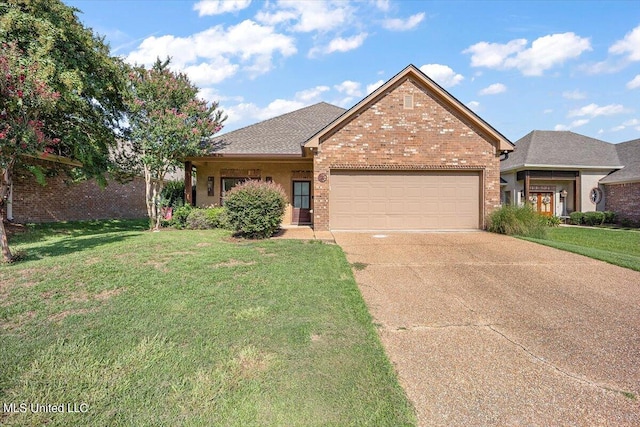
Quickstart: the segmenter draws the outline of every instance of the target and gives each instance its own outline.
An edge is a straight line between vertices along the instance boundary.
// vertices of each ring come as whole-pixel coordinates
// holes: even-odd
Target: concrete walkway
[[[483,232],[465,233],[414,233],[396,234],[334,233],[336,241],[345,251],[350,262],[365,263],[365,269],[354,269],[357,282],[375,320],[380,326],[380,338],[416,411],[421,426],[640,426],[640,273],[555,249],[508,237]]]
[[[307,240],[320,240],[327,243],[335,243],[334,238],[332,233],[328,231],[315,231],[312,227],[308,226],[284,225],[272,238],[275,239],[284,239]]]

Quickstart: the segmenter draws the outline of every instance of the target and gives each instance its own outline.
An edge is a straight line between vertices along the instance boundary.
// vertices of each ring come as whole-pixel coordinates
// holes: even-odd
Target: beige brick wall
[[[143,178],[135,178],[131,183],[123,184],[111,180],[105,188],[101,188],[95,180],[74,183],[62,172],[47,178],[45,186],[40,185],[32,174],[27,171],[17,170],[13,179],[13,190],[11,208],[13,220],[20,223],[28,223],[104,219],[123,219],[142,218],[147,216],[145,201],[145,184]],[[45,168],[51,167],[50,162],[38,161]]]
[[[357,168],[370,169],[443,170],[468,169],[480,170],[483,181],[482,212],[485,216],[500,205],[499,166],[499,151],[481,135],[480,130],[473,127],[465,118],[410,79],[406,79],[398,84],[336,132],[321,142],[314,159],[314,228],[321,230],[329,229],[329,192],[331,181],[331,169]],[[414,109],[404,109],[404,95],[413,95]],[[323,183],[318,180],[318,175],[325,173],[329,179]]]
[[[640,223],[640,182],[632,183],[610,184],[604,186],[605,190],[605,198],[606,210],[615,212],[619,219],[630,219]]]

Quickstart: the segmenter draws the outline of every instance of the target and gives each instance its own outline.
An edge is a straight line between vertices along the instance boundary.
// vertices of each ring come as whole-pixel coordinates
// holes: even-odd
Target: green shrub
[[[520,206],[505,205],[492,213],[489,217],[488,231],[503,234],[537,238],[542,238],[546,237],[547,220],[545,217],[537,213],[530,205]]]
[[[190,213],[194,208],[190,205],[184,205],[174,209],[172,215],[172,220],[168,221],[168,225],[178,228],[184,228],[186,225],[187,219]]]
[[[186,228],[191,229],[196,229],[198,230],[215,228],[215,226],[207,214],[207,209],[195,208],[189,212],[189,214],[186,219]]]
[[[176,208],[184,205],[184,200],[185,184],[183,179],[178,181],[170,181],[166,183],[161,193],[161,200],[162,206],[171,207]]]
[[[243,236],[251,238],[268,238],[279,228],[283,217],[286,204],[286,197],[282,188],[278,184],[250,180],[235,187],[226,194],[225,205],[228,221],[232,229]]]
[[[584,215],[584,223],[589,226],[593,226],[602,225],[604,221],[605,217],[605,215],[603,212],[599,212],[595,211],[596,212],[585,212]]]
[[[584,223],[584,213],[580,212],[572,212],[570,215],[570,220],[571,224],[576,225],[580,225]]]
[[[620,225],[627,228],[639,227],[640,226],[640,222],[638,223],[629,218],[623,218],[621,219],[620,220]]]
[[[605,215],[604,222],[606,224],[615,224],[617,219],[617,216],[615,212],[609,211],[605,211],[604,214]]]
[[[207,217],[207,220],[211,223],[214,228],[227,228],[228,225],[227,220],[227,215],[225,207],[215,207],[213,208],[209,208],[205,209],[205,213]]]
[[[545,216],[544,218],[548,227],[558,227],[561,223],[561,219],[557,216],[553,215],[555,216]]]

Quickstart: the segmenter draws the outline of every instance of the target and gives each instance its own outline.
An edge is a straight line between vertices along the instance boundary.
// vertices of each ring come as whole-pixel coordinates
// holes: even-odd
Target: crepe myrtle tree
[[[32,62],[14,42],[0,44],[0,171],[1,175],[0,188],[0,209],[4,211],[11,186],[14,168],[26,156],[45,156],[53,152],[60,142],[60,138],[52,138],[45,133],[45,115],[54,109],[61,95],[49,86],[50,69],[37,62]],[[0,216],[0,248],[4,262],[11,262],[13,257],[9,247],[4,224]]]
[[[160,198],[166,175],[175,171],[182,164],[181,160],[186,157],[204,154],[210,146],[211,137],[222,129],[222,124],[226,118],[216,103],[209,103],[197,97],[198,89],[188,78],[186,74],[169,70],[170,58],[163,61],[159,59],[148,69],[143,66],[132,67],[128,75],[130,86],[127,102],[129,128],[128,133],[128,142],[120,151],[120,159],[130,163],[129,170],[142,172],[146,183],[146,203],[151,229],[159,229],[161,218]]]

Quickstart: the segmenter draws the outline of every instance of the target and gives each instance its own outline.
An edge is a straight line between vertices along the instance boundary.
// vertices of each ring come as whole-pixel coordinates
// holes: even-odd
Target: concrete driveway
[[[508,237],[483,232],[461,233],[386,233],[382,235],[337,232],[333,235],[351,263],[356,263],[354,270],[359,287],[379,329],[380,338],[399,375],[400,381],[417,410],[419,425],[473,426],[640,426],[640,273],[569,253]]]

